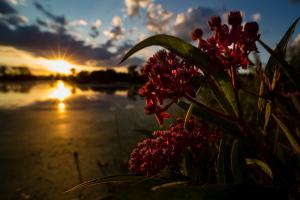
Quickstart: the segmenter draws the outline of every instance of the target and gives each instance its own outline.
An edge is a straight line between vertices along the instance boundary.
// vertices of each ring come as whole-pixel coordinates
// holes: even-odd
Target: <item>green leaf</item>
[[[191,114],[196,117],[202,119],[204,119],[212,123],[213,123],[219,127],[225,129],[223,130],[228,130],[228,131],[236,136],[238,136],[238,133],[241,131],[237,123],[222,117],[214,113],[196,106],[197,105],[194,105],[192,111],[191,109]],[[190,109],[190,104],[187,103],[181,100],[177,104],[179,107],[187,111],[188,110]]]
[[[269,121],[271,114],[272,104],[271,100],[267,100],[266,104],[265,113],[264,123],[264,127],[263,131],[265,136],[267,134],[266,130],[267,132],[267,127],[269,123]]]
[[[292,34],[294,33],[296,26],[300,19],[300,17],[298,17],[289,28],[281,40],[278,44],[276,49],[281,52],[284,53],[286,52],[286,48],[289,40]]]
[[[294,67],[287,63],[287,62],[282,55],[278,53],[273,50],[266,44],[260,40],[259,41],[259,42],[271,55],[276,61],[279,65],[283,71],[287,76],[293,84],[294,85],[296,89],[300,90],[300,86],[299,71]]]
[[[217,161],[217,179],[218,183],[222,184],[226,184],[231,182],[232,176],[230,162],[230,147],[228,143],[229,142],[228,138],[223,136],[221,139],[220,143],[218,156]]]
[[[132,174],[126,174],[124,175],[117,175],[107,176],[91,180],[87,181],[86,181],[71,188],[66,191],[67,192],[69,192],[85,188],[90,186],[99,185],[97,184],[115,183],[120,183],[131,182],[135,182],[140,181],[146,178],[145,176],[141,176]]]
[[[206,180],[208,175],[207,168],[204,166],[207,164],[206,162],[208,158],[206,156],[202,151],[196,151],[198,152],[186,150],[188,151],[183,152],[179,161],[180,170],[181,174],[190,179],[196,181]]]
[[[259,89],[259,96],[260,96],[258,99],[258,107],[259,111],[262,111],[263,109],[263,107],[264,99],[260,97],[262,96],[263,96],[264,92],[264,85],[263,81],[261,81]]]
[[[138,51],[144,48],[149,46],[156,45],[163,47],[171,51],[179,56],[184,59],[195,65],[199,66],[204,73],[215,95],[217,100],[225,111],[229,114],[237,116],[239,112],[237,103],[236,98],[236,94],[229,78],[225,72],[217,66],[213,66],[215,65],[208,55],[199,49],[188,43],[176,37],[162,34],[160,34],[148,38],[140,42],[127,52],[121,61],[121,63]]]
[[[187,181],[174,181],[176,182],[172,182],[159,185],[152,187],[151,190],[154,191],[164,188],[167,188],[181,185],[185,185],[189,182]]]
[[[297,24],[300,19],[300,17],[298,17],[289,28],[284,35],[276,47],[274,52],[278,53],[279,56],[280,54],[283,58],[285,56],[286,50],[287,45],[291,36],[294,32]],[[276,63],[276,59],[272,56],[271,56],[267,63],[266,67],[265,69],[268,74],[269,72],[271,67],[275,65],[273,64]]]
[[[129,50],[122,59],[120,63],[124,62],[127,59],[132,55],[140,50],[145,48],[151,46],[155,45],[163,47],[177,54],[183,58],[188,59],[186,60],[191,61],[195,64],[201,65],[205,71],[213,71],[207,67],[211,66],[211,61],[210,59],[204,52],[188,43],[187,43],[183,40],[173,36],[163,34],[159,34],[159,35],[152,36],[142,41]]]
[[[234,181],[235,183],[240,184],[245,183],[246,177],[246,166],[242,149],[240,147],[239,140],[235,139],[233,143],[233,144],[231,152],[231,171],[233,175]]]
[[[276,117],[276,115],[272,113],[272,116],[275,120],[282,130],[284,134],[285,134],[291,146],[296,154],[300,154],[300,147],[293,135],[286,126],[280,119]]]
[[[261,170],[265,173],[271,178],[273,178],[273,174],[272,171],[268,165],[264,162],[260,160],[256,159],[254,159],[246,158],[245,161],[246,159],[246,164],[249,165],[256,165]]]

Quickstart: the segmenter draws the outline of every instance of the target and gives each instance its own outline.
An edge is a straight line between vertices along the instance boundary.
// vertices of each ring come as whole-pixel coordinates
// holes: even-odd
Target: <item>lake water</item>
[[[135,129],[152,129],[156,123],[153,116],[145,116],[143,111],[144,101],[135,95],[134,89],[105,89],[97,85],[76,85],[58,81],[54,82],[0,83],[0,199],[94,199],[105,196],[108,192],[106,186],[96,186],[79,192],[65,193],[65,190],[81,182],[105,175],[126,172],[128,156],[131,150],[143,136]]]

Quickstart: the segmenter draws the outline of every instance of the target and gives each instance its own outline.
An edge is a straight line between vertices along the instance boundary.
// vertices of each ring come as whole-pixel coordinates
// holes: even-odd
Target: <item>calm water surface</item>
[[[155,122],[152,117],[145,116],[143,110],[144,102],[136,96],[133,89],[104,89],[98,85],[76,85],[58,81],[54,82],[0,83],[0,199],[96,199],[96,197],[103,197],[108,194],[106,186],[96,186],[80,192],[64,193],[65,190],[83,181],[105,175],[126,172],[129,152],[143,136],[134,129],[153,128]]]

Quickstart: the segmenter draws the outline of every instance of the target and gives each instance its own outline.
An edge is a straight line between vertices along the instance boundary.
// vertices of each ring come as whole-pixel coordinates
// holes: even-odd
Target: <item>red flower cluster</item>
[[[164,119],[170,117],[168,113],[165,112],[173,102],[174,102],[185,94],[189,94],[191,96],[195,96],[195,90],[191,82],[192,78],[197,77],[201,75],[201,71],[196,67],[187,63],[170,52],[164,51],[166,50],[161,50],[152,56],[147,62],[144,67],[144,76],[148,78],[148,82],[139,90],[139,95],[146,98],[146,105],[145,110],[146,114],[155,114],[158,122],[162,124]],[[171,102],[163,106],[164,100],[170,98]]]
[[[205,52],[207,52],[211,56],[212,60],[216,61],[219,65],[225,69],[229,69],[233,68],[236,69],[240,67],[246,69],[250,62],[248,58],[249,53],[253,51],[257,52],[257,48],[255,42],[259,39],[260,35],[258,33],[259,28],[257,22],[248,22],[243,27],[241,14],[238,10],[237,12],[231,12],[228,16],[228,24],[222,24],[221,18],[217,16],[212,17],[208,22],[210,29],[216,33],[211,37],[206,40],[202,39],[203,34],[201,29],[197,29],[192,32],[192,40],[198,40],[198,47]]]
[[[178,119],[168,130],[162,131],[153,131],[153,138],[144,140],[140,143],[136,147],[131,154],[129,162],[129,168],[131,172],[142,174],[149,176],[157,174],[161,170],[166,166],[176,169],[177,163],[179,158],[182,153],[188,150],[195,152],[198,150],[203,148],[204,143],[208,140],[216,141],[218,137],[218,131],[209,131],[206,123],[197,121],[192,119],[187,123],[186,130],[184,127],[184,122],[182,119]]]

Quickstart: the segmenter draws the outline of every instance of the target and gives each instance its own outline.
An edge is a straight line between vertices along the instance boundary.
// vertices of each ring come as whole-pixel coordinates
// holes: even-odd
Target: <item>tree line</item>
[[[109,84],[110,83],[122,82],[135,83],[143,83],[144,81],[143,76],[142,78],[141,73],[138,69],[138,66],[134,65],[128,67],[128,73],[122,72],[117,72],[113,69],[100,70],[90,71],[81,71],[77,73],[75,68],[70,69],[70,75],[66,75],[57,73],[58,74],[42,75],[34,75],[28,67],[16,67],[0,66],[0,80],[10,80],[15,81],[22,80],[68,80],[77,82],[82,83],[91,83],[89,82],[105,83]]]

